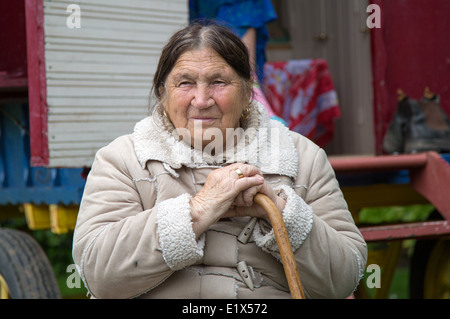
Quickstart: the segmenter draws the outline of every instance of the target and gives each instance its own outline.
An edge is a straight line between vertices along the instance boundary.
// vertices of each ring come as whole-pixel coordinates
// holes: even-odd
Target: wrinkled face
[[[188,51],[181,55],[174,67],[167,77],[165,85],[166,91],[162,99],[162,105],[176,129],[185,129],[189,130],[192,145],[201,142],[203,147],[209,142],[205,133],[209,129],[213,128],[222,132],[222,137],[226,139],[226,128],[237,128],[243,109],[249,105],[250,93],[241,77],[228,65],[224,59],[213,50],[208,48],[203,48],[196,50]]]

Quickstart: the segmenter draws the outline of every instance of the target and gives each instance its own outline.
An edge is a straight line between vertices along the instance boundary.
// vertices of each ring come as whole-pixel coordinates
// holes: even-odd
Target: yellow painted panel
[[[53,233],[60,234],[66,233],[73,230],[75,227],[78,211],[78,206],[73,205],[73,206],[54,205],[50,205],[51,227]]]
[[[49,211],[47,205],[40,205],[25,203],[24,208],[25,215],[28,227],[32,230],[46,229],[50,228],[51,223],[50,222],[50,216]]]

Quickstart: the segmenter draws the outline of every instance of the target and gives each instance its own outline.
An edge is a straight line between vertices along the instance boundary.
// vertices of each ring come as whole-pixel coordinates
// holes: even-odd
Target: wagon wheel
[[[432,251],[428,260],[425,276],[424,289],[424,298],[431,299],[450,299],[450,240],[440,239],[437,242]]]
[[[60,298],[60,295],[55,276],[46,255],[38,243],[30,236],[23,232],[11,229],[2,228],[0,231],[0,292],[2,298],[21,299]]]
[[[437,240],[422,240],[417,242],[411,261],[410,294],[410,298],[414,299],[431,298],[433,299],[442,298],[450,299],[450,240],[444,238]]]
[[[10,295],[9,292],[9,288],[5,280],[1,274],[0,275],[0,299],[9,299]]]

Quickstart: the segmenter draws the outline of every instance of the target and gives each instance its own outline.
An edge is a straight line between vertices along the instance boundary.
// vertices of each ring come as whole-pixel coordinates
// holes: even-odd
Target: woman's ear
[[[248,97],[247,99],[249,102],[250,103],[254,100],[254,96],[255,94],[253,89],[254,85],[253,77],[252,79],[246,82],[246,89]]]
[[[165,86],[166,85],[162,84],[158,87],[158,91],[160,98],[161,102],[165,96],[166,91]]]

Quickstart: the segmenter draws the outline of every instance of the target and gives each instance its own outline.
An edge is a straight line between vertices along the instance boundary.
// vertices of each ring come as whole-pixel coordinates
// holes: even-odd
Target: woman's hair
[[[234,34],[231,30],[224,26],[210,21],[204,21],[192,24],[176,32],[169,40],[162,51],[156,71],[153,80],[152,92],[159,102],[162,98],[162,94],[167,77],[172,70],[179,57],[187,51],[204,48],[211,48],[221,56],[246,83],[252,83],[252,72],[249,60],[249,54],[247,48],[240,38]],[[251,90],[251,86],[246,88]]]

